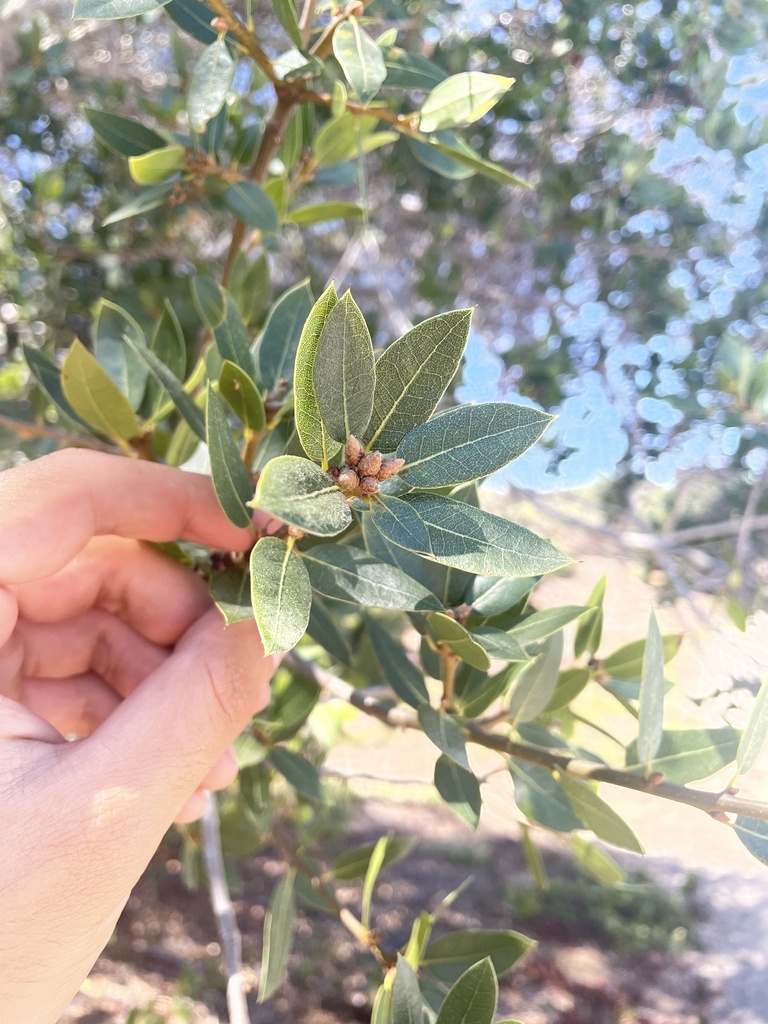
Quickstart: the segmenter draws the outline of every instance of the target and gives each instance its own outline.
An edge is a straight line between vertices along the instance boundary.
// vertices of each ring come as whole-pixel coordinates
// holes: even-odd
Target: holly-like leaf
[[[312,597],[309,579],[305,565],[293,549],[277,538],[265,537],[260,539],[251,552],[250,561],[252,606],[264,645],[265,654],[289,650],[296,645],[305,633],[309,620]]]
[[[293,378],[297,350],[305,323],[311,312],[314,300],[309,283],[305,280],[284,292],[272,307],[257,345],[256,356],[259,378],[264,389],[268,392],[274,389],[280,381],[290,382]]]
[[[292,945],[295,925],[296,909],[294,890],[295,884],[295,871],[289,870],[287,874],[278,882],[271,896],[264,922],[263,952],[259,984],[258,1001],[263,1002],[271,997],[284,978]]]
[[[248,342],[247,332],[239,310],[231,294],[223,289],[225,302],[224,317],[220,324],[214,328],[214,339],[222,358],[236,364],[252,379],[256,373],[253,359]]]
[[[638,755],[642,763],[648,767],[652,763],[661,743],[663,730],[664,699],[666,686],[662,640],[655,614],[651,613],[642,668],[639,703],[639,730],[637,742]]]
[[[94,355],[126,397],[134,409],[138,409],[144,396],[148,371],[146,365],[136,356],[132,346],[125,343],[129,341],[139,345],[145,345],[144,331],[127,311],[113,303],[103,299],[99,305],[93,327]]]
[[[400,498],[383,498],[372,510],[373,523],[386,538],[421,555],[469,572],[491,576],[532,576],[554,571],[571,563],[570,559],[548,542],[521,526],[461,502],[443,496],[416,492]]]
[[[467,755],[464,735],[455,719],[441,710],[436,709],[425,703],[418,707],[418,716],[419,722],[425,734],[442,753],[467,770],[471,771]]]
[[[391,453],[410,430],[429,419],[457,370],[468,338],[472,309],[463,309],[438,315],[419,324],[387,348],[376,363],[376,382],[371,419],[364,438],[367,447]]]
[[[451,649],[456,655],[469,664],[481,670],[487,670],[490,666],[490,658],[482,645],[478,643],[464,627],[452,617],[443,613],[429,614],[427,621],[429,632],[437,643],[442,643]]]
[[[534,408],[502,402],[492,402],[475,406],[468,405],[449,410],[435,419],[414,428],[399,442],[396,455],[406,461],[399,474],[410,486],[418,488],[438,488],[475,480],[493,473],[517,458],[537,441],[554,417]]]
[[[139,184],[150,185],[165,181],[184,167],[186,162],[186,155],[185,148],[180,145],[163,145],[162,147],[139,155],[130,156],[128,161],[130,174],[133,180]]]
[[[445,997],[437,1017],[436,1024],[492,1024],[498,1001],[498,982],[490,958],[478,962],[462,974]]]
[[[348,291],[333,307],[322,330],[317,346],[314,368],[314,381],[315,395],[324,427],[334,440],[344,444],[351,434],[362,439],[368,425],[372,411],[376,375],[371,337],[361,311]]]
[[[350,17],[339,25],[333,35],[333,52],[346,78],[356,97],[366,106],[377,94],[387,75],[387,71],[381,49],[371,37],[361,28],[357,18]]]
[[[75,413],[98,432],[112,439],[123,441],[140,434],[140,424],[129,401],[102,366],[79,340],[75,340],[68,352],[61,369],[62,390],[67,401]]]
[[[588,783],[561,773],[558,780],[574,810],[584,823],[596,836],[611,844],[642,854],[644,849],[629,825],[604,801],[595,793]]]
[[[443,754],[437,760],[434,771],[434,784],[441,797],[458,816],[473,828],[477,828],[482,804],[480,785],[474,774],[460,766],[452,759]]]
[[[74,0],[73,19],[114,20],[132,17],[152,11],[162,6],[168,0]]]
[[[278,212],[274,202],[265,191],[255,183],[250,181],[235,182],[224,192],[224,201],[235,216],[249,226],[268,233],[276,233],[279,227]]]
[[[166,145],[166,139],[153,130],[133,119],[91,106],[83,105],[81,109],[98,139],[113,152],[126,157],[138,156]]]
[[[388,683],[399,698],[414,708],[429,702],[429,696],[422,673],[409,658],[396,638],[374,617],[366,615],[365,620],[367,631],[376,655],[381,665]]]
[[[358,548],[347,545],[318,545],[301,554],[308,568],[312,587],[327,597],[353,604],[384,609],[426,611],[440,607],[439,602],[428,590],[393,566],[380,562]]]
[[[193,71],[187,102],[189,122],[191,129],[196,132],[203,132],[210,119],[218,113],[225,101],[234,77],[235,64],[222,35],[203,51]]]
[[[253,502],[254,506],[308,533],[318,536],[334,536],[348,527],[352,520],[351,513],[343,495],[325,472],[309,460],[297,456],[283,455],[269,461],[261,473]]]
[[[419,126],[422,131],[427,133],[446,128],[473,123],[490,110],[514,83],[514,79],[481,72],[464,72],[449,77],[435,87],[425,99],[420,112]]]
[[[233,437],[222,401],[209,383],[207,392],[206,437],[210,459],[212,481],[219,503],[228,517],[235,525],[243,527],[251,525],[251,515],[245,504],[252,498],[253,486],[250,475],[242,461],[238,447]]]
[[[314,367],[319,339],[330,313],[339,300],[332,282],[316,302],[305,322],[296,352],[294,378],[294,403],[296,426],[303,448],[309,458],[327,467],[329,460],[340,450],[341,444],[330,437],[324,427],[315,396]]]
[[[557,633],[547,640],[542,651],[530,666],[526,668],[516,681],[510,697],[509,710],[514,725],[534,720],[547,706],[555,691],[559,676],[559,669],[563,653],[563,633]]]

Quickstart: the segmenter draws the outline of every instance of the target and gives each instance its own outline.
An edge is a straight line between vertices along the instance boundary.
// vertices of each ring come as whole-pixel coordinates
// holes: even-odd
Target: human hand
[[[68,449],[0,475],[0,948],[3,954],[0,991],[3,1020],[28,1024],[55,1024],[105,945],[128,896],[173,819],[189,821],[203,813],[207,790],[229,784],[237,770],[229,744],[268,699],[268,683],[278,659],[265,658],[255,622],[243,622],[226,628],[201,578],[141,541],[169,541],[180,537],[227,550],[245,550],[253,541],[249,531],[235,528],[220,510],[208,478],[122,457]],[[86,738],[67,744],[63,737],[72,732]]]

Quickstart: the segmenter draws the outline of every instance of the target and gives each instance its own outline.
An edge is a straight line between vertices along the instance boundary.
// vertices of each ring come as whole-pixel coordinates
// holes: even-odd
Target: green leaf
[[[314,383],[316,399],[324,427],[335,441],[345,443],[351,434],[362,439],[371,416],[376,376],[371,338],[365,320],[348,290],[331,310],[319,339],[314,366]]]
[[[216,41],[205,49],[198,60],[192,75],[187,101],[190,128],[195,132],[203,132],[210,119],[214,117],[223,106],[233,81],[235,69],[235,64],[222,35]]]
[[[536,581],[529,578],[504,578],[485,576],[475,576],[471,580],[465,595],[465,602],[471,606],[473,613],[484,618],[492,617],[504,612],[516,605],[529,594]]]
[[[252,380],[256,372],[253,357],[250,350],[246,329],[239,311],[232,295],[223,288],[225,307],[224,317],[221,323],[214,328],[214,338],[218,349],[223,359],[237,364]]]
[[[351,660],[351,652],[346,639],[338,624],[338,616],[330,612],[324,603],[316,593],[312,600],[309,623],[307,629],[308,634],[315,642],[319,644],[341,664],[349,665]]]
[[[366,871],[363,887],[361,902],[361,923],[367,931],[370,927],[370,917],[371,905],[375,884],[383,865],[390,840],[390,836],[382,836],[374,845]]]
[[[139,184],[150,185],[162,182],[184,168],[186,161],[186,152],[184,147],[180,145],[164,145],[162,147],[142,154],[129,157],[129,172],[134,181]]]
[[[420,111],[419,126],[421,131],[428,133],[444,128],[473,123],[489,111],[514,83],[515,79],[479,72],[465,72],[449,77],[435,87],[426,98]]]
[[[442,133],[425,137],[422,141],[453,161],[473,172],[493,180],[502,185],[531,188],[530,184],[523,179],[496,163],[486,160],[469,150],[466,144],[455,145],[442,142]]]
[[[270,751],[268,759],[273,766],[300,795],[312,801],[321,802],[325,801],[325,796],[317,769],[308,759],[293,751],[281,746],[275,746]]]
[[[513,627],[509,632],[511,636],[524,646],[544,639],[563,629],[565,625],[589,611],[587,607],[566,605],[558,607],[535,612],[523,620],[520,624]]]
[[[376,363],[376,382],[371,420],[364,438],[367,447],[392,452],[413,427],[428,420],[457,371],[468,338],[472,309],[463,309],[438,315],[419,324],[387,348]]]
[[[76,414],[101,434],[118,441],[123,441],[140,434],[140,424],[128,400],[115,384],[107,372],[79,340],[74,340],[61,367],[62,390],[67,401]]]
[[[578,626],[574,642],[574,656],[578,658],[587,651],[592,657],[599,648],[602,636],[603,618],[603,605],[608,577],[604,575],[595,586],[587,601],[587,607],[594,609],[591,615],[584,616]]]
[[[99,304],[93,329],[94,345],[94,355],[127,399],[133,408],[138,410],[145,392],[148,372],[146,366],[134,353],[132,347],[125,344],[129,341],[142,346],[145,342],[144,332],[136,321],[127,311],[103,298]]]
[[[464,180],[471,177],[476,173],[474,169],[448,155],[428,140],[409,137],[405,140],[409,149],[420,163],[441,176],[453,180]],[[430,139],[438,139],[451,149],[458,149],[474,159],[478,156],[466,142],[453,132],[442,131]]]
[[[264,645],[265,655],[289,650],[297,644],[304,634],[308,624],[312,599],[310,583],[306,568],[296,552],[284,542],[274,537],[262,537],[253,549],[250,557],[251,597],[254,614]]]
[[[469,664],[481,670],[487,670],[490,666],[490,658],[482,645],[477,642],[463,626],[452,617],[440,612],[428,614],[427,621],[429,632],[436,641],[449,647],[456,655]]]
[[[271,697],[270,704],[258,720],[258,729],[275,743],[280,743],[294,736],[304,724],[318,701],[320,691],[317,685],[301,676],[280,670],[271,683]]]
[[[314,366],[320,336],[330,313],[339,300],[332,282],[316,302],[306,319],[296,351],[294,377],[294,402],[296,426],[303,448],[309,458],[327,467],[329,460],[339,451],[341,444],[329,437],[323,425],[315,395]]]
[[[558,780],[574,810],[586,826],[597,836],[604,841],[640,854],[645,851],[630,826],[606,802],[602,800],[586,782],[570,777],[565,773],[561,773]]]
[[[366,615],[365,620],[367,631],[376,655],[381,665],[388,683],[396,695],[406,703],[415,708],[429,701],[429,696],[422,673],[408,657],[398,640],[374,617]]]
[[[371,858],[378,843],[367,843],[346,851],[337,857],[333,862],[330,869],[330,874],[336,879],[342,881],[352,881],[366,876]],[[414,848],[416,841],[413,837],[390,837],[385,851],[380,870],[401,860]]]
[[[449,410],[435,419],[414,428],[399,442],[396,456],[406,461],[399,474],[413,488],[436,488],[462,483],[492,474],[518,457],[536,442],[554,417],[531,407],[502,402],[493,402],[475,406],[469,405]]]
[[[755,765],[764,745],[768,726],[768,677],[766,677],[759,690],[745,728],[740,740],[736,756],[736,763],[739,773],[746,773]]]
[[[301,49],[304,45],[300,32],[293,0],[270,0],[270,5],[282,26],[293,43]]]
[[[666,687],[662,639],[655,615],[652,611],[650,619],[642,669],[639,702],[639,729],[637,743],[638,754],[641,762],[648,767],[652,763],[662,741],[663,725],[664,699]]]
[[[314,300],[309,283],[305,280],[284,292],[276,302],[270,311],[256,350],[256,357],[260,381],[267,392],[273,390],[281,380],[292,381],[296,354],[304,325],[312,310]]]
[[[235,414],[248,429],[254,432],[259,432],[264,429],[266,423],[264,403],[260,393],[250,376],[241,368],[229,360],[224,360],[218,382],[220,393]]]
[[[473,828],[477,828],[482,802],[479,783],[474,774],[461,767],[453,759],[441,754],[435,765],[434,774],[434,784],[441,797],[458,816]]]
[[[420,965],[432,931],[435,915],[422,910],[416,917],[413,922],[410,935],[405,948],[404,956],[413,969],[418,969]]]
[[[162,6],[168,0],[75,0],[72,18],[77,19],[112,20],[132,17],[149,12]]]
[[[205,45],[209,45],[215,42],[220,34],[211,27],[211,8],[199,0],[170,0],[165,6],[165,10],[175,23],[194,38]]]
[[[108,215],[101,223],[105,227],[135,216],[141,216],[164,205],[174,186],[164,183],[143,189],[140,194]]]
[[[521,821],[520,830],[521,845],[527,867],[538,889],[543,892],[550,890],[550,884],[541,850],[538,845],[531,837],[531,827]]]
[[[372,509],[373,522],[386,538],[421,555],[468,572],[492,576],[534,576],[559,569],[571,562],[562,552],[524,527],[458,501],[438,495],[415,493],[401,499],[385,498]]]
[[[469,967],[489,957],[498,977],[509,970],[536,945],[534,941],[517,932],[509,930],[480,930],[468,929],[446,935],[431,941],[422,961],[422,966],[442,982],[451,984]]]
[[[350,525],[352,518],[348,505],[343,495],[325,472],[307,459],[288,455],[283,455],[271,460],[261,473],[253,503],[257,507],[306,532],[318,536],[333,536],[340,533]]]
[[[445,997],[437,1017],[436,1024],[492,1024],[498,1000],[498,981],[489,957],[477,963],[462,974]]]
[[[590,671],[586,668],[573,668],[560,672],[554,694],[544,710],[549,714],[565,707],[581,693],[590,680]]]
[[[296,912],[294,888],[295,882],[295,871],[289,870],[287,874],[279,881],[272,893],[264,922],[263,952],[259,984],[258,1001],[263,1002],[270,998],[284,979],[292,945]]]
[[[279,226],[277,209],[273,201],[266,192],[255,183],[250,181],[240,181],[231,185],[224,193],[224,202],[237,218],[249,226],[268,233],[277,233]]]
[[[568,832],[583,828],[583,824],[573,810],[561,786],[557,783],[548,770],[538,766],[517,761],[510,761],[509,767],[514,782],[515,800],[519,810],[531,821],[558,832]]]
[[[460,697],[458,693],[459,672],[457,674],[457,705],[462,715],[467,718],[474,718],[479,716],[491,706],[509,687],[520,670],[521,665],[514,665],[504,669],[492,676],[476,671],[479,678],[470,685],[463,688]]]
[[[465,742],[463,733],[456,720],[441,710],[436,709],[425,703],[420,705],[417,710],[419,722],[425,734],[439,750],[469,772],[471,771],[467,755]]]
[[[439,602],[428,590],[393,566],[380,562],[361,550],[347,545],[317,545],[302,554],[309,573],[313,589],[328,597],[349,603],[395,610],[429,610],[439,607]]]
[[[227,625],[237,622],[253,619],[253,612],[250,594],[250,581],[249,574],[241,569],[232,567],[216,573],[210,579],[209,586],[212,598],[222,614]]]
[[[569,842],[573,854],[582,869],[598,881],[604,885],[617,885],[625,880],[626,874],[620,865],[605,851],[601,847],[582,836],[572,835]]]
[[[125,336],[123,341],[147,364],[149,371],[168,393],[175,406],[194,433],[202,440],[206,439],[205,419],[201,411],[179,381],[167,366],[150,350],[133,342],[129,336]]]
[[[392,992],[393,1024],[423,1024],[423,1002],[416,974],[407,959],[398,952],[395,977]]]
[[[38,350],[22,342],[22,349],[31,374],[41,389],[59,411],[73,421],[86,429],[91,430],[90,424],[77,414],[65,396],[62,385],[61,372],[58,366],[49,360]]]
[[[606,674],[615,679],[626,680],[637,680],[641,678],[644,654],[646,646],[646,640],[640,640],[621,647],[605,658],[601,660],[601,668]],[[667,634],[662,637],[664,664],[668,663],[678,652],[682,639],[681,634]]]
[[[393,44],[384,45],[380,39],[379,44],[382,48],[382,53],[387,74],[385,87],[410,91],[415,90],[429,91],[446,78],[446,72],[439,66],[420,54],[409,52]]]
[[[738,838],[752,856],[768,867],[768,822],[761,820],[738,815],[732,824]]]
[[[224,319],[226,307],[226,292],[210,278],[197,275],[192,278],[192,296],[195,307],[204,323],[212,329],[220,325]]]
[[[241,309],[246,323],[251,324],[259,322],[267,311],[271,301],[271,293],[269,264],[266,254],[262,253],[248,268],[243,278],[238,297],[238,304]]]
[[[547,639],[542,651],[529,667],[525,669],[516,681],[510,697],[509,710],[513,725],[532,721],[539,716],[549,703],[555,691],[559,676],[559,669],[563,653],[563,640],[562,633],[558,633]]]
[[[347,218],[361,218],[364,212],[361,206],[353,202],[338,200],[334,201],[324,201],[297,207],[289,211],[286,215],[287,220],[299,226],[306,226],[318,223]]]
[[[466,580],[471,578],[468,574],[460,573],[447,567],[423,558],[403,548],[389,542],[376,528],[370,515],[364,515],[363,520],[363,534],[368,552],[381,561],[397,566],[407,575],[417,580],[434,593],[443,605],[450,606],[460,603]]]
[[[209,451],[213,486],[220,504],[228,518],[237,526],[246,527],[250,525],[252,517],[246,505],[252,497],[253,487],[250,474],[243,463],[231,430],[222,401],[209,383],[207,392],[206,439]]]
[[[469,631],[472,638],[479,643],[490,657],[515,662],[526,662],[531,659],[512,635],[494,627],[488,626],[480,626]]]
[[[371,37],[361,28],[357,18],[350,17],[339,25],[333,35],[333,52],[341,67],[345,77],[356,96],[364,105],[368,104],[377,94],[386,77],[387,73],[381,49]]]
[[[373,1005],[371,1019],[371,1024],[393,1024],[392,994],[392,990],[391,986],[387,980],[378,988]]]
[[[135,120],[101,109],[83,105],[81,109],[97,138],[108,148],[116,153],[127,157],[138,156],[166,145],[166,140],[156,132]]]
[[[182,330],[177,316],[170,302],[166,297],[163,306],[163,312],[154,329],[150,343],[150,349],[168,368],[178,378],[183,378],[186,367],[186,347]]]
[[[740,739],[740,732],[730,727],[713,729],[686,729],[665,731],[662,735],[661,744],[650,766],[651,771],[661,772],[667,781],[682,784],[706,778],[718,771],[735,759]],[[626,751],[626,769],[632,771],[644,767],[637,754],[637,744],[633,742]]]

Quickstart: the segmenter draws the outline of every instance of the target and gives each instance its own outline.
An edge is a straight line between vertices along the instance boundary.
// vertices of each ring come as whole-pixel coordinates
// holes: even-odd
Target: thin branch
[[[433,778],[417,778],[386,776],[368,772],[353,770],[349,771],[321,766],[318,770],[322,777],[353,781],[358,780],[375,782],[381,784],[402,785],[433,786]]]
[[[114,453],[120,453],[119,447],[93,438],[88,438],[73,434],[44,424],[30,423],[0,414],[0,426],[9,429],[18,435],[22,440],[36,438],[49,438],[65,446],[79,447]]]
[[[465,722],[463,728],[467,740],[515,759],[537,765],[553,772],[564,772],[577,778],[607,783],[635,791],[647,793],[699,809],[721,820],[724,813],[733,813],[768,821],[768,803],[736,796],[729,790],[719,793],[703,791],[664,781],[659,772],[647,776],[612,768],[604,765],[515,741],[503,735],[486,732],[475,722]],[[354,687],[322,668],[292,652],[286,658],[286,663],[330,694],[391,725],[420,730],[421,726],[414,711],[368,697],[360,697]]]
[[[226,23],[228,29],[269,80],[273,82],[278,81],[273,65],[265,52],[261,47],[253,34],[223,0],[206,0],[207,5]]]
[[[202,819],[203,851],[209,878],[212,907],[217,920],[222,943],[227,981],[226,995],[230,1024],[251,1024],[247,1003],[246,989],[242,959],[242,941],[226,879],[221,842],[219,813],[216,795],[211,792],[208,805]]]
[[[737,565],[743,567],[749,553],[751,534],[755,527],[755,514],[761,497],[768,483],[768,468],[767,468],[754,483],[748,496],[737,537],[735,555]]]

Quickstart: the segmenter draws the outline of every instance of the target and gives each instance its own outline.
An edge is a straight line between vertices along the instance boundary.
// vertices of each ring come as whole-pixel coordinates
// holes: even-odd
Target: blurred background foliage
[[[516,76],[517,84],[467,135],[472,146],[531,182],[532,190],[509,188],[450,168],[446,178],[404,138],[366,158],[366,223],[342,220],[305,227],[286,225],[279,240],[265,238],[274,295],[307,274],[317,293],[332,275],[339,290],[351,282],[380,346],[430,314],[467,303],[478,307],[457,397],[462,401],[508,398],[535,403],[560,416],[541,444],[490,481],[499,491],[563,492],[585,487],[592,525],[662,568],[679,592],[691,587],[725,594],[737,622],[763,596],[768,580],[768,563],[759,544],[768,534],[768,297],[765,236],[768,181],[768,32],[760,3],[646,0],[641,3],[377,0],[371,11],[381,29],[396,27],[403,45],[419,40],[423,50],[449,71],[480,70]],[[124,161],[96,140],[80,105],[104,107],[183,135],[182,109],[192,67],[202,47],[159,10],[134,22],[72,22],[66,0],[6,1],[0,18],[0,414],[32,421],[42,408],[21,355],[21,342],[61,355],[76,334],[87,342],[96,302],[105,295],[150,326],[169,297],[189,338],[200,326],[190,298],[189,277],[223,259],[231,235],[231,216],[210,178],[189,201],[104,226],[104,219],[138,193]],[[211,123],[202,143],[247,162],[233,147],[255,147],[271,94],[250,62],[242,62],[224,112]],[[352,161],[321,170],[303,200],[360,198],[359,172]],[[56,442],[35,437],[22,442],[0,422],[0,465],[41,453]],[[266,2],[253,8],[272,57],[285,48],[285,37]],[[252,311],[255,326],[268,306],[267,297]],[[573,507],[559,498],[545,507]]]

